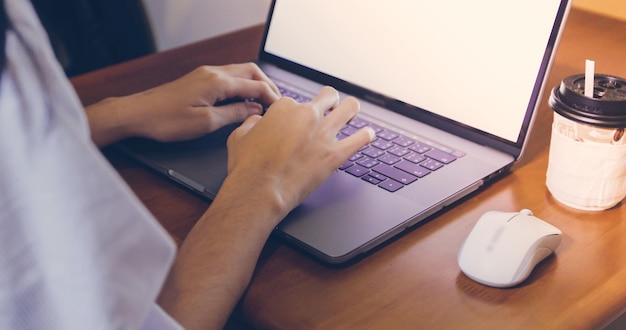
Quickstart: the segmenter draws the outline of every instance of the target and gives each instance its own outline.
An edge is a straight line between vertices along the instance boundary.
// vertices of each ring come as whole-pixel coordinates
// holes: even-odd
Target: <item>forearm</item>
[[[284,208],[278,204],[272,205],[272,198],[267,196],[274,192],[266,192],[265,187],[249,187],[248,192],[242,193],[244,186],[232,182],[226,182],[214,202],[194,227],[181,247],[177,259],[159,299],[160,305],[187,329],[221,329],[249,283],[260,253],[269,235],[277,223],[284,215]]]

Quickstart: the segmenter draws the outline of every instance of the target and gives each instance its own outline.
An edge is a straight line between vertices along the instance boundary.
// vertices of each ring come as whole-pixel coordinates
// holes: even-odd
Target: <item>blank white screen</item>
[[[517,1],[483,0],[426,1],[421,0],[277,0],[265,47],[265,51],[437,114],[514,142],[517,140],[561,0],[533,0]]]

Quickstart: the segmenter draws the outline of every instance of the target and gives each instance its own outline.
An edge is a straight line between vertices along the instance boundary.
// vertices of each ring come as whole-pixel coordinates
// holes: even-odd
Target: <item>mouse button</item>
[[[503,228],[503,224],[498,222],[496,217],[485,214],[477,221],[472,229],[466,238],[463,248],[477,248],[482,249],[486,246],[493,236],[494,232],[500,232]]]
[[[478,222],[479,223],[493,224],[500,223],[505,223],[520,213],[514,212],[492,211],[486,211],[480,218]]]
[[[494,250],[494,243],[488,236],[484,236],[485,232],[480,230],[469,234],[462,246],[457,257],[459,265],[464,272],[472,274],[480,274],[493,272],[494,269],[497,269],[503,257],[496,248]]]
[[[473,242],[470,244],[487,244],[487,242],[493,240],[494,236],[498,236],[506,229],[507,221],[511,216],[512,214],[498,211],[488,211],[481,216],[472,229],[467,237],[466,241]]]
[[[467,265],[467,267],[472,267],[476,265],[476,260],[481,260],[487,249],[488,242],[479,235],[469,235],[466,239],[459,251],[458,257],[458,261],[460,266]]]
[[[524,243],[528,248],[538,240],[546,236],[560,234],[559,230],[541,220],[534,217],[518,216],[516,220],[508,223],[508,231],[518,240],[524,240],[520,244]]]
[[[532,230],[538,234],[543,236],[560,234],[562,233],[559,229],[545,221],[541,219],[534,216],[522,215],[515,217],[516,221],[514,221],[516,225],[529,227],[530,230]]]
[[[506,253],[520,262],[521,262],[524,257],[532,246],[538,242],[544,235],[538,235],[536,230],[532,227],[520,222],[515,223],[506,226],[505,230],[503,230],[499,241],[501,245],[499,248],[507,251]]]
[[[524,260],[528,253],[528,247],[532,245],[529,241],[522,236],[509,236],[502,238],[494,248],[493,252],[489,257],[497,262],[500,266],[502,268],[512,276],[517,271],[518,267]]]

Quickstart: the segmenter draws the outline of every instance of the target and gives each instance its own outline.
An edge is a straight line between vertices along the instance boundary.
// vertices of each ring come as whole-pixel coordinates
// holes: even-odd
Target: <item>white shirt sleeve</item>
[[[141,328],[143,330],[179,329],[182,330],[183,328],[172,318],[160,308],[160,306],[155,304],[153,308],[148,315]]]
[[[167,233],[140,202],[90,140],[89,130],[82,107],[55,59],[29,1],[19,0],[5,0],[5,8],[12,24],[6,40],[7,63],[0,80],[0,329],[179,329],[179,325],[155,304],[176,252],[175,245]]]

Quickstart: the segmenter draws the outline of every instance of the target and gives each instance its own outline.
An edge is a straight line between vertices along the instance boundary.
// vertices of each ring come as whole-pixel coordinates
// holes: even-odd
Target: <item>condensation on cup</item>
[[[614,207],[626,197],[626,138],[624,132],[626,125],[626,79],[609,75],[589,73],[567,77],[552,90],[549,101],[554,113],[546,184],[553,197],[562,204],[581,210],[598,211]],[[585,77],[593,77],[593,85],[591,80]]]

